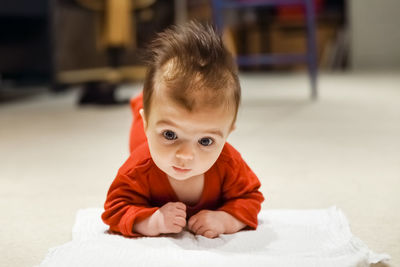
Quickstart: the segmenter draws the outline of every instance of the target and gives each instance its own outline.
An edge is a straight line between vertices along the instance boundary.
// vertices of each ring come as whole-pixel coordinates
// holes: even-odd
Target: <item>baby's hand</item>
[[[225,213],[226,212],[220,211],[202,210],[190,218],[188,223],[188,227],[190,231],[197,235],[202,235],[208,238],[213,238],[217,237],[221,234],[225,233],[225,223],[227,223]]]
[[[180,202],[170,202],[158,209],[155,214],[157,217],[157,223],[160,233],[177,233],[181,232],[186,225],[186,205]]]

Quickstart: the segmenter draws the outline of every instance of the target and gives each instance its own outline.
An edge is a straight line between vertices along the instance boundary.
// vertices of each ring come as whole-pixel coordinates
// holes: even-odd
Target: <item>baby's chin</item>
[[[204,174],[204,172],[197,172],[192,170],[185,173],[186,172],[180,172],[173,169],[171,170],[165,171],[163,170],[168,176],[169,177],[175,180],[182,181],[187,180],[194,177],[197,177]]]
[[[178,175],[174,172],[167,172],[168,177],[173,178],[171,179],[182,181],[187,180],[195,176],[199,176],[198,175],[188,174],[178,174]]]

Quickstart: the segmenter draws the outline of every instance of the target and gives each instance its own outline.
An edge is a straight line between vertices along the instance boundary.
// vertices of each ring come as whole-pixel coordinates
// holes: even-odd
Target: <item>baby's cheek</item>
[[[159,155],[158,155],[160,162],[161,160],[164,164],[169,165],[171,164],[171,161],[173,157],[172,149],[167,149],[164,147],[159,150]]]
[[[214,164],[218,157],[220,153],[216,152],[212,152],[214,153],[205,153],[201,155],[201,159],[200,161],[202,165],[202,169],[205,171],[209,169]]]
[[[158,167],[164,167],[171,164],[169,164],[169,163],[171,156],[170,157],[171,152],[165,146],[155,143],[154,143],[150,146],[151,154],[151,155],[153,159],[156,163],[158,165],[162,165]]]

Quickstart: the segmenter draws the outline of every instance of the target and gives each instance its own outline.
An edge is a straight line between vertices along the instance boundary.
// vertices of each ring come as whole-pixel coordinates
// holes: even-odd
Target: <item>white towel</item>
[[[213,240],[184,231],[179,234],[159,237],[127,238],[117,235],[108,233],[108,227],[99,219],[103,209],[90,208],[78,211],[75,224],[73,228],[73,240],[63,245],[50,250],[40,267],[46,267],[115,266],[126,267],[157,266],[171,266],[175,267],[186,266],[194,267],[215,266],[308,266],[322,266],[326,267],[349,266],[368,266],[373,263],[390,260],[389,256],[385,254],[375,254],[361,241],[352,235],[347,220],[342,212],[334,207],[328,209],[314,210],[262,210],[259,215],[259,225],[256,231],[242,231],[229,235],[223,235]]]

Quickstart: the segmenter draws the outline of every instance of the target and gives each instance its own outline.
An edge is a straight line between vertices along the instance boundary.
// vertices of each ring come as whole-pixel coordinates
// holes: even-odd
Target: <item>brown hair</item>
[[[203,25],[194,21],[178,26],[173,26],[158,35],[156,39],[150,44],[149,49],[150,57],[148,61],[148,71],[145,79],[143,93],[143,104],[146,117],[150,115],[150,109],[151,99],[156,88],[163,84],[168,89],[167,93],[170,98],[178,104],[190,111],[204,106],[213,107],[224,104],[228,107],[235,107],[234,122],[236,118],[241,96],[241,90],[237,72],[237,66],[232,56],[223,44],[221,39],[213,28],[209,25]]]

